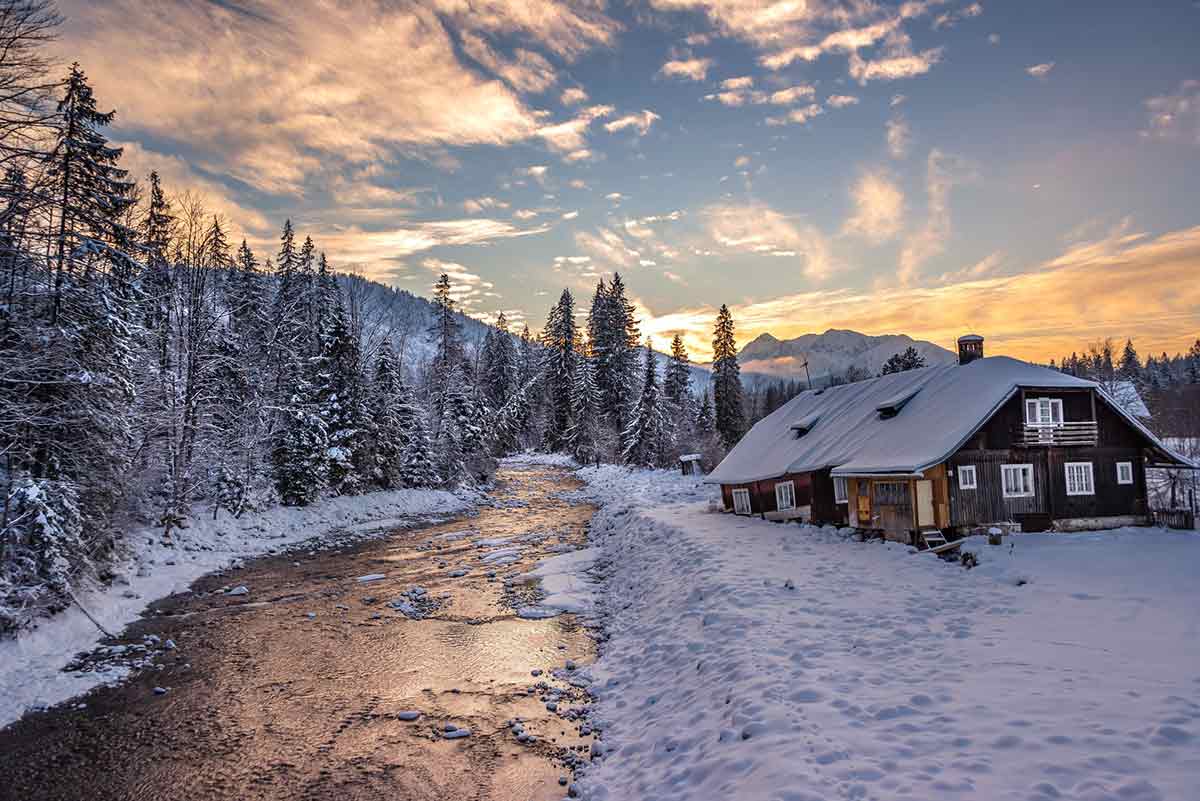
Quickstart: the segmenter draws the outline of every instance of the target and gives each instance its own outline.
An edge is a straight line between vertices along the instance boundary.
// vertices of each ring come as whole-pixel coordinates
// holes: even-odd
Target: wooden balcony
[[[1097,421],[1073,421],[1051,426],[1022,425],[1014,431],[1013,438],[1014,447],[1070,447],[1097,446],[1099,442],[1099,430]]]

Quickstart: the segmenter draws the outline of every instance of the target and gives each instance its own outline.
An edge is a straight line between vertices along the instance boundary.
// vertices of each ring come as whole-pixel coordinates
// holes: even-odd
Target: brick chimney
[[[983,345],[984,341],[984,337],[974,334],[967,334],[958,338],[957,342],[958,346],[958,356],[960,365],[966,365],[973,361],[984,357]]]

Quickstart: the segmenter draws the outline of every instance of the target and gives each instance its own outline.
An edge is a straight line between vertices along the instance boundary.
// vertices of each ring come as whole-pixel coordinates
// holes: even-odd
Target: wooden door
[[[915,482],[916,496],[917,525],[920,527],[935,526],[933,495],[933,484],[931,480],[920,480]]]

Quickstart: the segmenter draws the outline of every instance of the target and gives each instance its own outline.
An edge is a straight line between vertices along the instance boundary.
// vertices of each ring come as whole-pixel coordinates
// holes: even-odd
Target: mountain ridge
[[[956,354],[932,342],[914,339],[906,334],[867,335],[853,330],[831,328],[822,333],[808,333],[783,341],[766,331],[741,348],[738,357],[741,368],[744,372],[783,378],[805,377],[805,361],[813,380],[843,375],[849,367],[857,367],[875,376],[890,356],[912,347],[923,357],[928,365],[951,364],[957,360]]]

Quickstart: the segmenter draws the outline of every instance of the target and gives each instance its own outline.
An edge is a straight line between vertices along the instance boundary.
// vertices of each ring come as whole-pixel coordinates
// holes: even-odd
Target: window
[[[1094,495],[1093,467],[1091,462],[1068,462],[1064,464],[1066,483],[1066,495],[1071,496]]]
[[[790,510],[795,508],[795,502],[794,481],[787,481],[775,483],[775,490],[777,510],[781,511]]]
[[[733,489],[732,494],[735,513],[741,515],[747,515],[751,514],[751,509],[749,493],[748,489]]]
[[[1055,427],[1063,425],[1063,400],[1056,398],[1026,398],[1026,424],[1032,426]]]
[[[973,465],[962,465],[957,468],[958,474],[959,488],[965,490],[972,490],[977,489],[977,478],[976,467]]]
[[[1033,466],[1030,464],[1012,464],[1010,465],[1002,465],[1002,485],[1003,497],[1008,498],[1032,497],[1035,496]]]
[[[1133,472],[1133,466],[1132,462],[1125,461],[1116,463],[1117,475],[1117,483],[1123,485],[1129,485],[1134,483]]]
[[[848,493],[847,478],[835,477],[833,479],[834,488],[835,504],[848,503]]]

